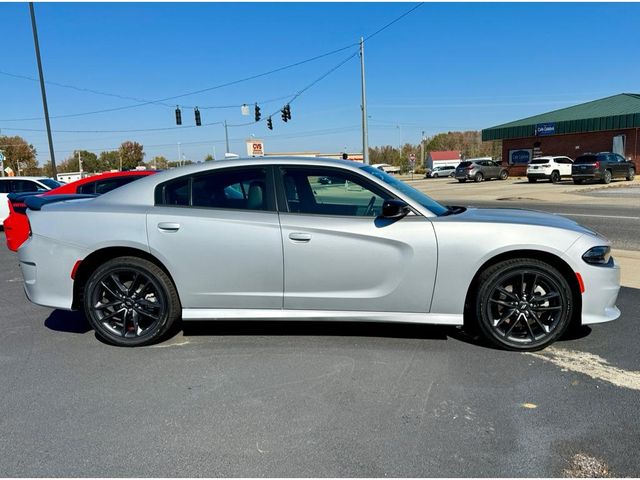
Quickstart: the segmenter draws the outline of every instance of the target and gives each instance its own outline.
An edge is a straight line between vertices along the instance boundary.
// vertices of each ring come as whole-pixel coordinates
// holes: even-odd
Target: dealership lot
[[[539,354],[509,353],[479,345],[456,329],[430,326],[353,323],[253,322],[192,324],[163,344],[137,349],[118,349],[98,342],[81,314],[56,311],[32,305],[24,297],[15,254],[0,248],[0,386],[0,476],[561,476],[579,454],[596,460],[615,476],[637,476],[640,462],[636,454],[640,425],[637,416],[640,376],[639,289],[623,288],[618,300],[623,316],[617,322],[589,327]],[[568,183],[527,185],[516,179],[462,185],[447,178],[413,182],[437,199],[456,205],[523,206],[567,214],[610,237],[616,249],[638,249],[638,182],[614,182],[631,190],[627,195],[606,196],[595,185],[577,186]]]

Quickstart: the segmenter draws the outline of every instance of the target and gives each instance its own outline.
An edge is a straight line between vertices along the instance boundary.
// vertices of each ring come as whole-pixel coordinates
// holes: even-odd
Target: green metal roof
[[[578,133],[640,127],[640,94],[623,93],[597,100],[514,121],[482,130],[482,141],[536,136],[535,135],[536,124],[555,123],[555,135],[559,134]]]

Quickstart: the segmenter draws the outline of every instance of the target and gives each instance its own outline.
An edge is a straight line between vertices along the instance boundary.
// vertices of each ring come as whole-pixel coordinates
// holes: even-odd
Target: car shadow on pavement
[[[83,313],[76,311],[55,310],[45,319],[44,326],[52,330],[63,332],[83,334],[92,330]]]
[[[258,335],[273,336],[328,336],[371,337],[446,340],[450,335],[452,327],[439,326],[435,325],[388,323],[366,322],[295,321],[259,321],[244,320],[240,321],[191,321],[182,323],[183,336],[254,336]]]

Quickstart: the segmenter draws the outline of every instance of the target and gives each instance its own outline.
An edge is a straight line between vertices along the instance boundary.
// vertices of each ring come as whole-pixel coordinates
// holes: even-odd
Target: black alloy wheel
[[[489,268],[481,274],[479,281],[480,286],[476,300],[476,313],[481,331],[488,340],[498,347],[509,350],[526,351],[538,350],[547,346],[556,340],[565,332],[571,321],[573,305],[573,298],[570,286],[562,274],[549,264],[535,259],[514,259],[501,262]]]
[[[561,177],[558,171],[553,171],[550,178],[551,183],[555,183],[553,184],[560,182]]]
[[[483,173],[481,172],[477,172],[474,177],[474,181],[476,182],[480,182],[483,181],[484,177]]]
[[[611,182],[612,176],[611,172],[610,170],[606,170],[603,172],[602,183],[604,184],[608,184]]]
[[[164,271],[152,262],[136,257],[119,257],[108,261],[96,269],[87,282],[84,293],[84,305],[85,315],[98,336],[110,344],[121,346],[138,346],[150,344],[159,340],[165,335],[180,316],[181,309],[177,293],[172,281]]]
[[[631,181],[633,181],[635,176],[635,169],[630,167],[628,175],[626,176],[626,180]]]

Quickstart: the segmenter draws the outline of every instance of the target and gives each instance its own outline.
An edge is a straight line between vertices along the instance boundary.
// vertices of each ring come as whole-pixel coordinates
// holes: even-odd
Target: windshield
[[[52,189],[59,187],[63,184],[52,179],[46,178],[41,178],[43,179],[39,179],[39,182],[43,184]]]
[[[368,165],[365,165],[359,168],[376,177],[396,189],[400,191],[438,216],[446,215],[449,211],[449,210],[425,194],[403,182],[395,178],[395,177]]]

